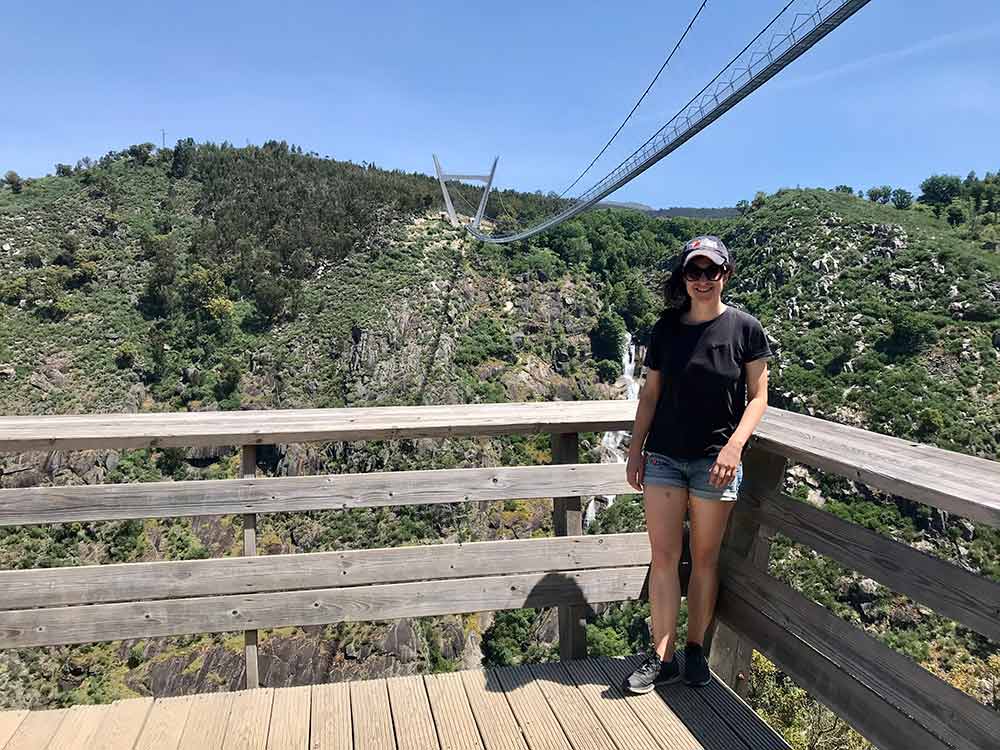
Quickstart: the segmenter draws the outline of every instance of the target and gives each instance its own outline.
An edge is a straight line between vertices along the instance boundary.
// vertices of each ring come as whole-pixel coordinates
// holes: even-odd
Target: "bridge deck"
[[[363,750],[786,750],[789,746],[719,680],[696,690],[680,684],[662,686],[651,694],[624,697],[617,687],[637,662],[631,659],[600,658],[550,664],[282,688],[168,698],[126,700],[107,706],[82,706],[52,711],[0,713],[0,749],[14,750]]]

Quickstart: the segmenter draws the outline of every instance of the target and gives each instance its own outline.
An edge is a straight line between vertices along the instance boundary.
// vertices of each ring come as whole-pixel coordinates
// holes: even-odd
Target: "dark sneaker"
[[[649,693],[658,685],[671,683],[680,679],[680,669],[678,661],[675,656],[668,662],[662,662],[656,653],[650,653],[642,664],[631,674],[623,684],[623,688],[629,692],[637,694]]]
[[[686,684],[690,686],[703,686],[711,683],[711,675],[708,663],[702,646],[694,643],[687,643],[684,651],[685,657],[684,673],[683,677]]]

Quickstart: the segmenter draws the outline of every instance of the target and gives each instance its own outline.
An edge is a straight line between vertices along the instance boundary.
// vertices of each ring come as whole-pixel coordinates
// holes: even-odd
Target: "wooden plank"
[[[615,744],[561,663],[549,663],[532,665],[530,669],[538,686],[575,750],[615,750]]]
[[[244,647],[245,685],[246,689],[254,689],[259,687],[258,643],[258,630],[249,630],[244,632]],[[245,513],[243,517],[243,556],[248,557],[254,557],[257,553],[257,516],[253,513]],[[245,480],[256,478],[256,446],[250,445],[244,445],[241,449],[241,478]]]
[[[959,750],[981,750],[1000,736],[1000,715],[933,675],[905,656],[894,651],[863,631],[842,620],[783,583],[758,571],[747,569],[725,558],[723,588],[739,592],[742,597],[755,600],[763,613],[781,627],[803,640],[860,682]]]
[[[28,714],[28,710],[12,710],[8,711],[0,712],[0,750],[2,750],[21,724]]]
[[[178,697],[158,699],[154,702],[141,733],[135,745],[135,750],[175,750],[179,746],[193,702],[191,695]]]
[[[232,703],[223,746],[224,750],[266,750],[266,746],[274,693],[273,689],[261,689],[241,691],[235,694]]]
[[[0,489],[0,526],[87,521],[324,510],[552,497],[555,493],[618,494],[633,492],[626,482],[620,464],[578,464],[574,465],[450,469],[295,477],[146,483]]]
[[[951,747],[929,732],[905,713],[857,680],[849,673],[798,637],[790,633],[732,590],[724,589],[720,592],[717,609],[719,616],[754,642],[756,648],[815,698],[827,706],[871,742],[885,750],[946,750]]]
[[[316,685],[312,686],[311,737],[310,750],[353,750],[351,710],[349,684],[345,682]]]
[[[419,675],[387,678],[387,686],[397,746],[400,750],[439,750],[439,744],[429,704],[423,677]]]
[[[460,672],[464,688],[484,746],[486,750],[529,750],[517,722],[504,694],[503,688],[496,674],[492,671],[472,669]]]
[[[89,750],[131,750],[135,744],[155,701],[151,698],[137,698],[117,701],[111,705],[102,725]]]
[[[462,404],[433,406],[203,412],[0,417],[0,452],[51,450],[262,444],[320,441],[342,441],[567,432],[598,432],[631,428],[635,407],[627,402],[598,400],[484,404]]]
[[[1000,485],[1000,462],[969,456],[818,419],[769,408],[758,430],[756,440],[759,445],[789,458],[907,498],[1000,528],[1000,497],[995,489]]]
[[[221,750],[224,741],[233,702],[234,694],[229,692],[194,695],[189,714],[179,746],[179,750]]]
[[[806,545],[846,566],[874,579],[896,592],[928,605],[941,615],[955,620],[1000,643],[1000,584],[980,575],[973,574],[959,567],[790,497],[778,494],[761,497],[761,507],[755,512],[761,522]]]
[[[786,459],[782,456],[764,451],[759,448],[752,448],[743,459],[745,480],[741,489],[741,499],[731,516],[722,547],[742,560],[742,564],[767,571],[770,545],[769,540],[759,533],[760,528],[758,519],[747,507],[753,508],[760,494],[781,488],[786,468]],[[741,696],[746,696],[749,691],[752,653],[752,646],[734,631],[713,620],[707,629],[704,644],[712,670]]]
[[[480,750],[484,747],[459,674],[455,673],[426,675],[424,679],[431,709],[440,744],[441,750]]]
[[[89,748],[107,714],[109,706],[105,705],[78,705],[71,707],[47,746],[45,750],[77,750],[81,748]]]
[[[576,660],[562,663],[564,668],[591,710],[619,750],[660,750],[661,746],[634,712],[629,708],[617,683],[609,683],[599,665],[590,660]]]
[[[573,750],[567,738],[528,666],[499,668],[493,671],[503,688],[512,711],[531,750]]]
[[[693,691],[715,712],[719,721],[726,723],[752,750],[792,750],[784,738],[772,729],[740,696],[721,680],[717,676],[713,676],[712,682]],[[681,650],[677,655],[682,669],[685,661],[685,653]]]
[[[553,569],[572,570],[649,564],[650,557],[648,535],[641,533],[461,543],[317,553],[85,566],[49,569],[0,571],[0,590],[5,591],[0,610],[124,601],[286,591],[328,587],[332,581],[341,586],[350,586],[542,571]]]
[[[396,750],[391,712],[385,679],[354,681],[349,683],[352,711],[354,746],[360,750]]]
[[[308,750],[310,738],[311,710],[311,687],[307,685],[275,690],[271,716],[267,750]]]
[[[695,738],[708,750],[759,750],[747,743],[728,725],[722,721],[708,705],[694,694],[694,690],[681,683],[658,686],[655,691],[668,704]]]
[[[626,704],[660,744],[661,750],[704,750],[702,744],[696,739],[662,696],[653,691],[642,695],[628,694],[625,699]],[[638,664],[638,660],[602,657],[591,661],[608,677],[610,685],[621,686]]]
[[[544,607],[567,603],[578,604],[635,599],[641,594],[648,566],[596,569],[434,581],[235,596],[211,597],[0,612],[0,648],[92,642],[195,633],[243,631],[247,629],[392,619],[529,607]]]
[[[3,750],[44,750],[69,712],[68,708],[55,710],[33,711],[29,713],[19,725]]]
[[[557,613],[559,632],[559,642],[560,658],[564,660],[585,658],[587,645],[586,640],[586,607],[564,605],[559,607]],[[583,516],[582,499],[578,494],[553,498],[553,536],[581,536],[583,532]],[[553,464],[576,464],[579,460],[579,437],[577,433],[553,433],[550,437]]]

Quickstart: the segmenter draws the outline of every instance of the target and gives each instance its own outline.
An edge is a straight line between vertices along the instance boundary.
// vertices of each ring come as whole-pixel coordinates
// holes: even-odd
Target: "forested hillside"
[[[429,177],[328,160],[279,142],[245,149],[182,141],[169,150],[141,144],[30,181],[9,173],[0,192],[0,414],[283,408],[620,397],[621,347],[628,332],[642,343],[661,308],[658,286],[683,240],[700,231],[719,233],[734,251],[738,268],[727,299],[759,316],[778,354],[772,368],[772,405],[995,459],[1000,431],[1000,256],[997,252],[996,179],[930,177],[917,201],[879,187],[865,201],[851,189],[782,191],[741,203],[739,217],[720,220],[660,219],[620,208],[592,211],[527,242],[502,247],[478,244],[440,220],[440,189]],[[555,637],[549,612],[517,612],[277,631],[262,640],[262,679],[276,685],[550,658]],[[0,653],[0,707],[102,701],[137,693],[169,694],[239,685],[242,636],[235,634]],[[985,702],[1000,704],[1000,655],[995,644],[805,550],[780,541],[772,551],[772,572]],[[542,499],[474,509],[465,504],[262,516],[259,534],[263,554],[549,534],[549,503]],[[238,526],[229,518],[79,524],[0,530],[0,569],[238,554]],[[997,531],[794,466],[787,489],[806,501],[994,578],[1000,578],[1000,536]],[[276,475],[545,462],[549,457],[546,437],[279,446],[260,453],[258,470]],[[234,477],[240,460],[233,450],[168,450],[59,452],[0,456],[0,487]],[[761,659],[755,666],[753,701],[799,747],[809,747],[810,732],[827,731],[846,747],[865,746]],[[604,609],[588,629],[593,652],[628,653],[645,645],[647,606],[631,604]],[[506,191],[487,216],[501,228],[545,214],[558,199]],[[642,530],[641,503],[629,496],[598,517],[590,531]],[[585,435],[583,460],[599,460],[599,436]]]

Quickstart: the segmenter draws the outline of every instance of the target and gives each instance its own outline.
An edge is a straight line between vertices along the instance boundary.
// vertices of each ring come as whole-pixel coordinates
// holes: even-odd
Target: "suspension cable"
[[[624,128],[632,116],[637,110],[673,57],[683,42],[707,3],[707,0],[703,0],[700,6],[692,18],[687,27],[654,77],[628,114],[608,141],[600,151],[583,171],[558,197],[563,198],[589,171],[605,152]]]

